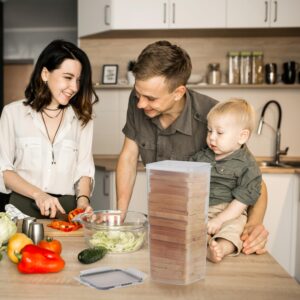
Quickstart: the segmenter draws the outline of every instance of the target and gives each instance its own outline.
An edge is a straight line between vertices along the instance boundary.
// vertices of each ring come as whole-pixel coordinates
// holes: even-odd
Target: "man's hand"
[[[259,224],[257,225],[246,225],[243,232],[241,236],[241,240],[243,241],[243,247],[242,252],[245,254],[250,254],[254,253],[259,254],[263,254],[267,252],[265,245],[266,245],[269,233],[265,228],[263,224]]]

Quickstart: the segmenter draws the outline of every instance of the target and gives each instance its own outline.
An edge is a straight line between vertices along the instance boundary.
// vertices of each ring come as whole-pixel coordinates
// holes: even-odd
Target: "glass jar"
[[[240,56],[239,52],[235,51],[232,51],[228,53],[228,83],[231,84],[239,84],[240,82]]]
[[[220,65],[219,63],[212,63],[208,65],[208,74],[207,78],[208,84],[220,84],[221,80],[221,76]]]
[[[264,67],[263,52],[261,51],[253,51],[252,54],[252,83],[255,84],[262,84],[264,81]]]
[[[252,80],[252,71],[251,56],[251,52],[247,51],[242,51],[240,55],[240,60],[241,58],[240,65],[240,83],[243,84],[251,84]]]

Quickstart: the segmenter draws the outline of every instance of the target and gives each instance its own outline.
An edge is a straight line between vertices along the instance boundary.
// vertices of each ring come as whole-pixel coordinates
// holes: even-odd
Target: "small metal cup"
[[[32,240],[34,244],[38,244],[40,241],[44,239],[44,228],[43,224],[39,223],[31,223],[29,229],[29,236]]]
[[[36,221],[36,218],[32,217],[27,217],[23,219],[22,226],[22,233],[27,234],[25,235],[29,236],[29,232],[30,224]]]

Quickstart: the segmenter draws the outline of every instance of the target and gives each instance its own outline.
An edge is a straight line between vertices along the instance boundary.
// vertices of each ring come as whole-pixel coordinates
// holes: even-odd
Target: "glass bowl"
[[[127,253],[137,251],[143,246],[146,239],[147,231],[147,218],[145,214],[138,212],[130,211],[124,212],[117,210],[99,210],[88,213],[84,213],[80,218],[83,226],[84,238],[89,247],[93,247],[102,246],[108,249],[108,253]]]

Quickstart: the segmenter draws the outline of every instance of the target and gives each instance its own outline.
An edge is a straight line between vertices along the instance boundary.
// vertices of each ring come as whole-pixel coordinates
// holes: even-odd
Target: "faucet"
[[[282,110],[280,105],[277,101],[273,100],[269,100],[264,106],[261,115],[258,127],[257,134],[260,135],[264,124],[268,125],[269,127],[275,131],[276,134],[275,147],[275,152],[274,161],[270,164],[272,165],[279,166],[281,165],[280,160],[280,155],[287,155],[287,153],[289,149],[287,146],[285,150],[280,150],[280,146],[281,134],[280,130],[281,124],[282,114]],[[267,108],[270,104],[275,104],[278,110],[278,118],[277,129],[276,132],[274,128],[264,121],[264,118],[265,112]]]

